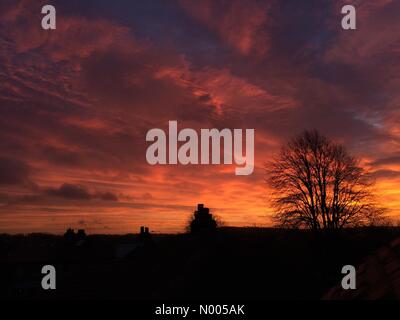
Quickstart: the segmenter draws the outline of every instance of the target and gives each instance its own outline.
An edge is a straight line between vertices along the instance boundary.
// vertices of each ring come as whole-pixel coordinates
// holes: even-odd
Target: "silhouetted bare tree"
[[[370,224],[378,220],[382,215],[383,211],[374,204],[371,189],[372,184],[369,177],[359,165],[357,160],[349,154],[343,146],[331,141],[316,131],[306,131],[289,141],[287,145],[282,147],[279,155],[272,161],[266,164],[267,182],[272,189],[273,197],[272,201],[276,212],[275,219],[280,225],[294,227],[304,227],[316,230],[323,229],[331,230],[338,229],[348,226],[358,226]]]

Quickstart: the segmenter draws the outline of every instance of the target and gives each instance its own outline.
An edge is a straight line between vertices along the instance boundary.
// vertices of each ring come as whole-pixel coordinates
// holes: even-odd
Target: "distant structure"
[[[70,228],[68,228],[66,232],[64,234],[64,238],[67,242],[72,243],[73,243],[78,246],[82,245],[85,241],[86,237],[86,234],[84,229],[78,229],[77,233],[75,233],[74,229]]]
[[[211,232],[216,230],[217,224],[217,223],[212,214],[209,213],[209,208],[204,207],[204,204],[198,204],[197,209],[194,213],[194,217],[190,224],[190,230],[192,234],[197,234],[207,232],[205,233]]]
[[[147,241],[152,239],[151,235],[149,231],[149,228],[144,226],[141,226],[140,228],[139,239],[143,241]]]
[[[151,250],[154,246],[154,242],[152,237],[149,231],[149,227],[141,226],[140,231],[137,238],[130,239],[129,243],[125,243],[119,244],[115,247],[115,258],[120,259],[124,259],[134,257],[139,254],[143,254],[145,252],[151,252]]]

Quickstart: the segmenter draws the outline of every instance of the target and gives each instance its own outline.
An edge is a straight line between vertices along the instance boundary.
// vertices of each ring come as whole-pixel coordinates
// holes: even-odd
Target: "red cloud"
[[[201,1],[191,1],[181,0],[180,3],[188,14],[214,32],[227,44],[237,50],[240,54],[245,55],[254,54],[259,55],[263,55],[268,51],[269,45],[269,41],[268,34],[265,29],[268,23],[268,13],[269,5],[266,3],[257,3],[250,1],[242,1],[238,0],[228,1],[215,1],[211,0]]]
[[[400,4],[392,0],[366,0],[354,4],[357,15],[357,29],[353,31],[349,31],[341,30],[341,25],[337,22],[343,17],[340,15],[334,16],[338,19],[332,22],[331,28],[338,29],[338,38],[330,50],[327,51],[326,58],[329,61],[339,61],[351,64],[358,65],[374,63],[373,59],[377,59],[380,55],[400,54],[400,24],[398,14],[400,8]],[[338,13],[340,12],[340,8],[345,2],[335,4]]]
[[[41,9],[47,2],[43,1],[23,0],[16,4],[13,2],[4,8],[1,16],[3,20],[3,28],[2,33],[9,38],[15,43],[17,53],[22,53],[39,48],[50,57],[53,61],[69,60],[76,58],[85,58],[95,51],[105,49],[122,38],[127,36],[128,28],[116,25],[106,20],[99,19],[95,20],[90,20],[82,17],[62,16],[61,14],[57,20],[57,30],[43,30],[40,23],[42,18]]]

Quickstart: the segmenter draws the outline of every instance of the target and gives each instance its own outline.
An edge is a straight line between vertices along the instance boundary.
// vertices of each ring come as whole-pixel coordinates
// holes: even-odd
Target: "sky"
[[[287,139],[306,129],[317,129],[330,138],[344,144],[376,180],[376,194],[394,219],[400,215],[400,2],[395,0],[313,1],[170,0],[128,1],[91,0],[81,1],[1,0],[0,9],[0,232],[15,233],[41,232],[62,233],[68,228],[82,228],[91,233],[136,233],[142,224],[159,233],[182,232],[198,202],[203,203],[228,226],[270,226],[272,212],[265,183],[264,165]],[[146,133],[153,128],[167,129],[169,120],[176,120],[179,128],[255,129],[255,168],[252,175],[236,176],[230,165],[149,165],[146,160]],[[341,7],[346,4],[353,4],[357,11],[357,30],[342,30]],[[43,30],[41,9],[44,4],[54,5],[57,13],[57,30]]]

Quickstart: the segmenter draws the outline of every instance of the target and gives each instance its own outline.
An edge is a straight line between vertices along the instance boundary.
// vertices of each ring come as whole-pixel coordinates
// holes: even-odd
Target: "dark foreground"
[[[164,299],[227,299],[263,300],[268,299],[321,299],[342,280],[341,268],[346,264],[359,266],[369,257],[400,237],[400,228],[376,228],[349,230],[333,235],[316,235],[307,231],[249,228],[222,228],[215,234],[205,236],[179,235],[154,235],[149,239],[139,239],[137,235],[116,236],[93,235],[77,241],[58,236],[41,234],[24,236],[0,235],[0,284],[0,298],[61,298]],[[46,264],[55,265],[57,284],[56,290],[43,290],[41,286],[41,268]],[[366,270],[373,275],[379,274],[379,270]],[[367,286],[366,291],[378,289]],[[384,298],[395,298],[388,293]],[[372,269],[379,267],[372,265]]]

